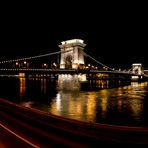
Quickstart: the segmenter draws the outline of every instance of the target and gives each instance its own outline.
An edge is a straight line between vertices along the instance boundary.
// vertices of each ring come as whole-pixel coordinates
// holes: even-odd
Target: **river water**
[[[148,127],[148,82],[132,82],[127,85],[110,86],[104,81],[99,80],[95,82],[95,85],[91,85],[87,84],[87,89],[82,89],[81,86],[77,80],[69,81],[66,78],[62,83],[61,81],[49,78],[32,78],[4,77],[0,77],[0,98],[6,99],[19,104],[30,108],[34,108],[57,115],[67,117],[73,119],[80,120],[88,122],[110,124],[116,125],[139,126]]]

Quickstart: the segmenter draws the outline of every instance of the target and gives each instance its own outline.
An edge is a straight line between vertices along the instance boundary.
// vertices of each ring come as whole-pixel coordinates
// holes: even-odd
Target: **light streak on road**
[[[28,144],[34,147],[34,148],[38,148],[40,147],[30,142],[22,137],[15,133],[11,130],[2,124],[0,122],[0,126],[9,132],[14,135]]]

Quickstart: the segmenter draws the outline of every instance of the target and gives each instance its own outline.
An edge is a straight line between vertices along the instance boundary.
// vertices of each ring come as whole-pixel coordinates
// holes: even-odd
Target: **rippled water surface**
[[[98,80],[95,84],[95,88],[89,87],[85,90],[81,89],[77,81],[67,81],[61,82],[64,89],[57,87],[60,86],[59,81],[48,78],[17,78],[0,77],[0,97],[20,104],[27,107],[30,107],[49,112],[53,114],[62,116],[74,119],[79,120],[90,122],[102,123],[119,125],[138,126],[148,126],[148,82],[131,82],[129,85],[112,87],[103,84],[107,83]],[[72,89],[77,88],[78,85],[79,89]]]

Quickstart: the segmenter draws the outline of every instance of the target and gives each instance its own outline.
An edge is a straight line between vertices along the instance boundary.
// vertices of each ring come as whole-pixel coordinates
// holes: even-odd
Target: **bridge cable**
[[[45,54],[40,55],[36,56],[29,57],[16,59],[3,61],[0,61],[0,64],[7,63],[8,63],[19,61],[26,60],[30,59],[28,60],[33,59],[43,57],[56,54],[58,54],[62,51],[57,51],[59,52],[56,52]]]
[[[111,70],[116,71],[114,69],[109,67],[102,63],[98,61],[89,55],[84,52],[83,52],[85,56],[86,56],[90,58],[99,64]]]

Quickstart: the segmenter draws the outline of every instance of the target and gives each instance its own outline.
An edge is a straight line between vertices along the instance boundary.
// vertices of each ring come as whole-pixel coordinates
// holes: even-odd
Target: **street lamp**
[[[56,69],[57,65],[58,64],[54,63],[52,64],[54,69]]]
[[[20,66],[19,62],[16,62],[15,64],[15,68],[19,68]]]
[[[48,66],[45,62],[42,66],[43,68],[47,68]]]
[[[27,61],[23,61],[23,66],[24,68],[28,68],[29,67],[29,63]]]

